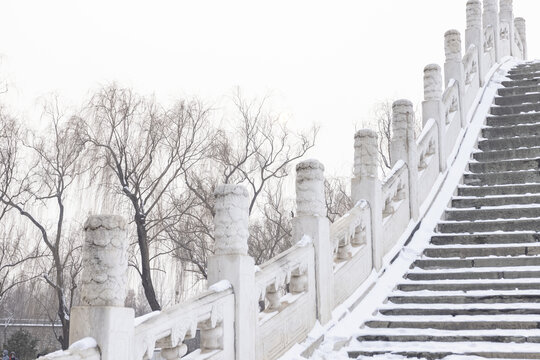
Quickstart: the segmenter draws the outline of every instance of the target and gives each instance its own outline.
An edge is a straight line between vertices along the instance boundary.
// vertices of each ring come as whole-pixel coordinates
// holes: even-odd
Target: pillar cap
[[[84,225],[84,230],[96,230],[102,228],[109,230],[116,229],[125,230],[127,227],[127,222],[125,218],[119,215],[100,214],[102,215],[90,215]]]

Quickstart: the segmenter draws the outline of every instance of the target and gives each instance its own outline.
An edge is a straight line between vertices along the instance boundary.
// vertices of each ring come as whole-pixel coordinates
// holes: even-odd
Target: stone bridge
[[[391,154],[393,169],[383,181],[378,175],[377,133],[362,129],[354,135],[354,174],[350,182],[354,208],[331,225],[327,219],[324,197],[324,165],[316,160],[303,161],[296,166],[296,216],[293,220],[294,246],[257,268],[247,252],[248,226],[248,192],[242,185],[220,185],[215,192],[215,252],[208,264],[208,290],[189,301],[136,319],[132,309],[123,307],[126,294],[127,251],[126,222],[121,216],[103,215],[89,217],[84,228],[86,234],[81,291],[83,304],[71,310],[70,350],[49,355],[45,359],[150,360],[158,349],[163,359],[277,359],[288,351],[288,358],[302,358],[325,352],[317,346],[331,344],[327,359],[344,356],[358,358],[391,353],[435,359],[451,355],[507,358],[540,359],[540,349],[533,340],[537,333],[526,334],[523,329],[538,328],[540,307],[514,306],[514,326],[500,321],[500,310],[521,296],[528,303],[538,303],[534,277],[540,278],[540,261],[536,260],[538,235],[540,214],[529,204],[539,204],[538,174],[540,106],[540,64],[528,63],[524,19],[514,17],[511,0],[468,0],[466,6],[466,27],[464,37],[455,29],[444,33],[445,65],[428,64],[424,70],[423,129],[416,138],[413,105],[406,99],[393,103]],[[501,276],[515,266],[526,266],[528,274]],[[188,352],[187,341],[199,335],[198,349]],[[491,339],[482,331],[496,329],[507,329]],[[348,334],[341,326],[347,321],[356,324]],[[380,290],[394,278],[402,282]],[[524,289],[526,295],[506,290]],[[487,301],[482,290],[495,297]],[[332,332],[342,328],[342,338]]]

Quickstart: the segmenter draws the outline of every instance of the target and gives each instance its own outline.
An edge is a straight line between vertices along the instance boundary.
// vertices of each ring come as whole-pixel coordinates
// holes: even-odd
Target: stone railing
[[[72,308],[70,336],[71,342],[90,337],[96,346],[87,347],[78,355],[77,348],[53,354],[55,359],[95,358],[98,350],[102,360],[132,359],[137,360],[150,359],[157,350],[164,359],[229,359],[246,360],[275,359],[296,343],[303,341],[318,320],[323,325],[331,320],[333,310],[360,288],[373,273],[379,273],[391,260],[414,230],[434,197],[477,106],[488,77],[508,56],[525,60],[527,52],[524,19],[513,17],[511,0],[500,0],[500,13],[494,0],[473,0],[468,0],[466,10],[465,55],[462,55],[461,34],[455,30],[446,31],[444,38],[445,59],[444,68],[432,63],[424,68],[424,100],[422,104],[423,128],[416,139],[413,105],[407,100],[395,101],[392,110],[392,137],[390,141],[391,172],[384,180],[379,180],[378,139],[373,130],[360,130],[354,136],[354,172],[351,182],[351,197],[355,207],[331,225],[327,219],[324,195],[324,166],[316,160],[301,161],[296,168],[296,215],[293,219],[293,247],[258,267],[247,253],[248,225],[248,192],[243,186],[223,184],[216,189],[215,221],[215,253],[208,260],[208,291],[185,303],[136,319],[132,309],[125,308],[127,256],[126,222],[119,216],[92,216],[87,221],[81,292],[83,305]],[[186,346],[185,340],[197,337],[197,349]]]

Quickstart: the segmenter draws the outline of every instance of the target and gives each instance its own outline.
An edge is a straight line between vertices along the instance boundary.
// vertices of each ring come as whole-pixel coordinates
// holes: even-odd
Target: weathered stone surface
[[[249,235],[248,229],[249,223],[249,195],[245,187],[237,185],[231,185],[227,184],[218,186],[215,191],[215,198],[214,235],[216,239],[215,244],[215,253],[223,255],[230,254],[239,254],[246,255],[248,249],[247,242]]]
[[[128,242],[126,234],[127,223],[123,217],[112,215],[94,215],[89,217],[84,226],[86,235],[83,247],[83,270],[81,278],[81,301],[83,305],[98,306],[123,306],[127,292],[127,273],[128,265],[127,256]]]

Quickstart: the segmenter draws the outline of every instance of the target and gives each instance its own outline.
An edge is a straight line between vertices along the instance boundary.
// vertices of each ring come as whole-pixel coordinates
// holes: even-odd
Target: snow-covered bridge
[[[444,38],[446,60],[443,69],[434,63],[424,68],[423,130],[416,138],[413,105],[405,99],[393,103],[391,155],[394,170],[382,182],[378,176],[377,133],[362,129],[354,135],[355,156],[351,192],[355,207],[331,225],[327,219],[324,197],[324,166],[314,159],[296,165],[296,216],[292,227],[296,245],[257,268],[247,252],[248,226],[248,193],[241,185],[222,185],[216,190],[215,251],[208,264],[209,290],[186,303],[136,319],[132,309],[123,307],[126,294],[127,251],[126,222],[121,216],[90,216],[85,226],[84,268],[81,287],[82,305],[71,311],[70,349],[44,357],[59,359],[151,359],[158,348],[163,359],[232,359],[243,360],[311,357],[321,359],[376,357],[475,358],[540,359],[540,288],[539,205],[540,109],[540,63],[528,62],[524,20],[513,16],[512,0],[469,0],[466,7],[467,23],[463,44],[459,31],[449,29]],[[199,336],[199,348],[188,352],[187,340]]]

